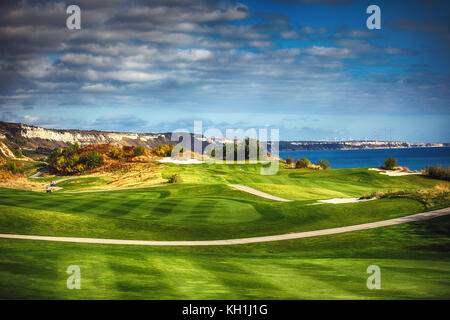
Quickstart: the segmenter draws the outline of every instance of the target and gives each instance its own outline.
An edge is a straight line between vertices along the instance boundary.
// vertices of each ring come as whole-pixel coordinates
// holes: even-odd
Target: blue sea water
[[[397,158],[397,166],[407,166],[411,170],[421,170],[427,166],[432,165],[440,165],[443,167],[450,167],[450,147],[432,147],[430,148],[415,148],[393,149],[372,149],[350,150],[321,150],[299,151],[280,151],[279,156],[284,159],[288,157],[296,159],[306,157],[313,163],[320,159],[328,160],[332,169],[369,167],[377,167],[381,166],[386,158],[391,156]]]

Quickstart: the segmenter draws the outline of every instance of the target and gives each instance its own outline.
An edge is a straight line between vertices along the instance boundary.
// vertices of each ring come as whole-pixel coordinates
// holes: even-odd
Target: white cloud
[[[114,86],[110,85],[107,85],[100,83],[96,84],[89,84],[85,85],[80,88],[80,91],[95,92],[109,92],[118,91],[118,88]]]
[[[350,50],[346,48],[328,47],[320,46],[311,46],[313,47],[306,48],[302,51],[305,53],[310,55],[327,57],[341,59],[350,58],[354,57],[354,56]]]
[[[145,72],[131,71],[124,70],[122,71],[116,71],[108,72],[104,73],[104,78],[107,79],[111,79],[120,81],[125,82],[138,82],[151,81],[160,80],[166,78],[167,76],[166,74],[156,73],[149,73]]]

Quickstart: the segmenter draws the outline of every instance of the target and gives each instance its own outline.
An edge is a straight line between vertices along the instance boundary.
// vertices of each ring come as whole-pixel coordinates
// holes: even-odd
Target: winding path
[[[19,235],[9,234],[0,234],[0,238],[14,239],[37,240],[60,242],[103,244],[130,245],[159,246],[204,246],[227,245],[246,244],[295,239],[336,234],[354,231],[370,229],[400,224],[410,222],[426,220],[450,214],[450,207],[442,209],[382,221],[343,227],[303,232],[278,235],[247,238],[223,240],[189,241],[158,241],[136,240],[103,239],[97,238],[54,237],[48,236]]]

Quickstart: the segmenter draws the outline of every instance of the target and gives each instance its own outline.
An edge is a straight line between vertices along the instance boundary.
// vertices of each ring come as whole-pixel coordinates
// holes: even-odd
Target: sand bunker
[[[419,175],[422,173],[420,172],[406,172],[395,170],[387,170],[376,168],[370,168],[367,170],[371,170],[380,172],[380,174],[391,176],[397,176],[414,175]]]
[[[319,203],[326,203],[337,204],[350,203],[361,202],[373,200],[376,198],[368,199],[350,198],[334,198],[332,199],[322,200],[318,200]]]
[[[157,161],[164,163],[184,164],[201,164],[205,162],[195,159],[188,159],[182,160],[184,159],[178,159],[167,157]]]

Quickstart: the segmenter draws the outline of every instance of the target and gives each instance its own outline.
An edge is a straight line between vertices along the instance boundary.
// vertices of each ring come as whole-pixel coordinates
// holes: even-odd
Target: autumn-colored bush
[[[48,159],[49,166],[61,174],[74,174],[83,172],[100,166],[104,163],[106,155],[101,152],[110,152],[111,148],[107,145],[103,145],[95,146],[91,145],[84,148],[81,148],[77,143],[61,150],[58,150],[51,153]]]
[[[429,166],[424,169],[424,175],[434,178],[439,179],[450,181],[450,169],[449,167],[445,168],[443,168],[439,165],[435,166]]]
[[[124,154],[123,149],[118,147],[119,148],[115,148],[109,153],[109,157],[113,159],[119,160],[124,158]]]
[[[3,169],[12,173],[13,174],[23,173],[24,171],[24,167],[22,163],[15,161],[8,161],[4,164],[3,165]]]
[[[157,156],[162,157],[167,157],[171,156],[172,149],[173,149],[175,145],[171,145],[164,144],[160,145],[151,151]]]

